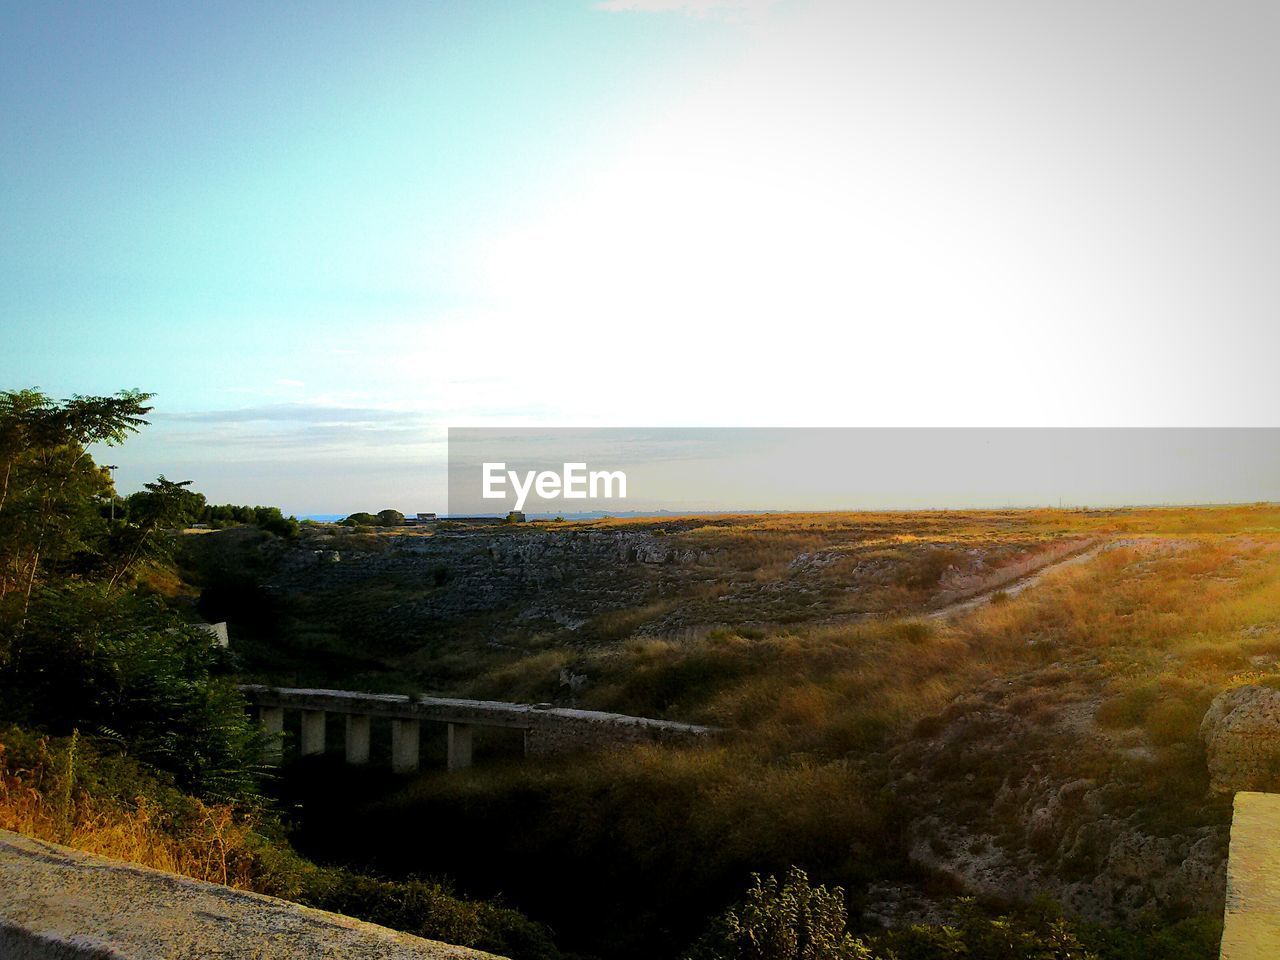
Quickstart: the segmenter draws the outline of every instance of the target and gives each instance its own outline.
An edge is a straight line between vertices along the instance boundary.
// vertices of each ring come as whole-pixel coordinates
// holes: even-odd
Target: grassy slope
[[[923,538],[931,544],[1024,536],[1103,535],[1128,540],[1091,563],[1060,571],[1017,598],[981,608],[951,624],[895,619],[840,625],[795,625],[772,630],[722,628],[676,638],[643,636],[591,648],[518,657],[471,680],[470,691],[515,698],[545,690],[550,672],[568,666],[586,678],[578,699],[587,706],[724,723],[745,731],[733,744],[710,750],[639,750],[554,765],[499,765],[454,778],[427,776],[392,799],[353,816],[369,842],[338,853],[396,868],[425,863],[449,871],[477,892],[507,891],[515,902],[558,926],[574,945],[639,956],[687,942],[705,916],[738,893],[751,870],[780,871],[792,862],[859,892],[875,877],[934,882],[906,862],[901,833],[907,806],[890,770],[906,746],[937,731],[951,714],[996,685],[1009,691],[995,706],[1042,729],[1035,742],[1064,775],[1114,780],[1113,813],[1142,820],[1156,834],[1224,822],[1226,807],[1208,797],[1196,727],[1209,697],[1229,684],[1280,677],[1280,510],[1270,507],[1235,508],[981,515],[758,517],[693,527],[690,534],[747,541],[778,534],[768,547],[768,570],[845,530],[883,524],[897,538]],[[929,791],[947,797],[959,818],[981,819],[1002,779],[1028,758],[1013,748],[974,767],[930,771]],[[1056,719],[1082,703],[1088,712],[1086,736]],[[425,821],[458,824],[446,837],[412,828]],[[325,812],[318,809],[305,834],[313,841],[325,832]]]

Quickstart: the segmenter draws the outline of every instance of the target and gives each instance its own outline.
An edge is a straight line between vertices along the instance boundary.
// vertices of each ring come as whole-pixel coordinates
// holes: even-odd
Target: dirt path
[[[977,595],[925,613],[924,617],[928,619],[946,619],[967,613],[990,602],[996,594],[1002,593],[1010,597],[1015,596],[1039,582],[1042,578],[1051,572],[1090,561],[1107,548],[1109,541],[1101,541],[1087,545],[1080,551],[1051,562],[1016,580],[992,587]]]

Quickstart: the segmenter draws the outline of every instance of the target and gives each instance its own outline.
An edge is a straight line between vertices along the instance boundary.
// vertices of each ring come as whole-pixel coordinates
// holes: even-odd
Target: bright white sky
[[[274,502],[299,513],[442,506],[444,428],[450,425],[1276,425],[1280,213],[1280,8],[1271,2],[1115,2],[1111,0],[618,0],[565,3],[552,5],[375,3],[362,18],[322,5],[306,18],[231,3],[197,13],[129,3],[108,17],[54,4],[0,13],[5,151],[0,214],[18,227],[0,242],[0,323],[17,349],[0,358],[1,387],[40,386],[57,395],[137,386],[158,391],[155,427],[116,453],[124,490],[158,473],[193,480],[215,500]]]

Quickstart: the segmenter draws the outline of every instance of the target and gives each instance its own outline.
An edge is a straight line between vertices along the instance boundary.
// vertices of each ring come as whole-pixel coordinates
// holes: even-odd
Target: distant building
[[[219,647],[229,647],[229,639],[227,623],[224,621],[216,623],[196,623],[191,625],[196,629],[206,633],[212,638]]]
[[[415,514],[418,521],[433,521],[437,519],[437,514],[433,512],[419,512]]]

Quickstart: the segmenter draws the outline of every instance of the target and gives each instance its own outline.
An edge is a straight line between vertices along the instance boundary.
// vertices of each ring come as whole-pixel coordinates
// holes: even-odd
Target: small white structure
[[[215,641],[218,646],[225,648],[229,646],[229,635],[226,621],[222,621],[214,624],[206,623],[198,623],[194,625],[196,628],[208,633]]]

